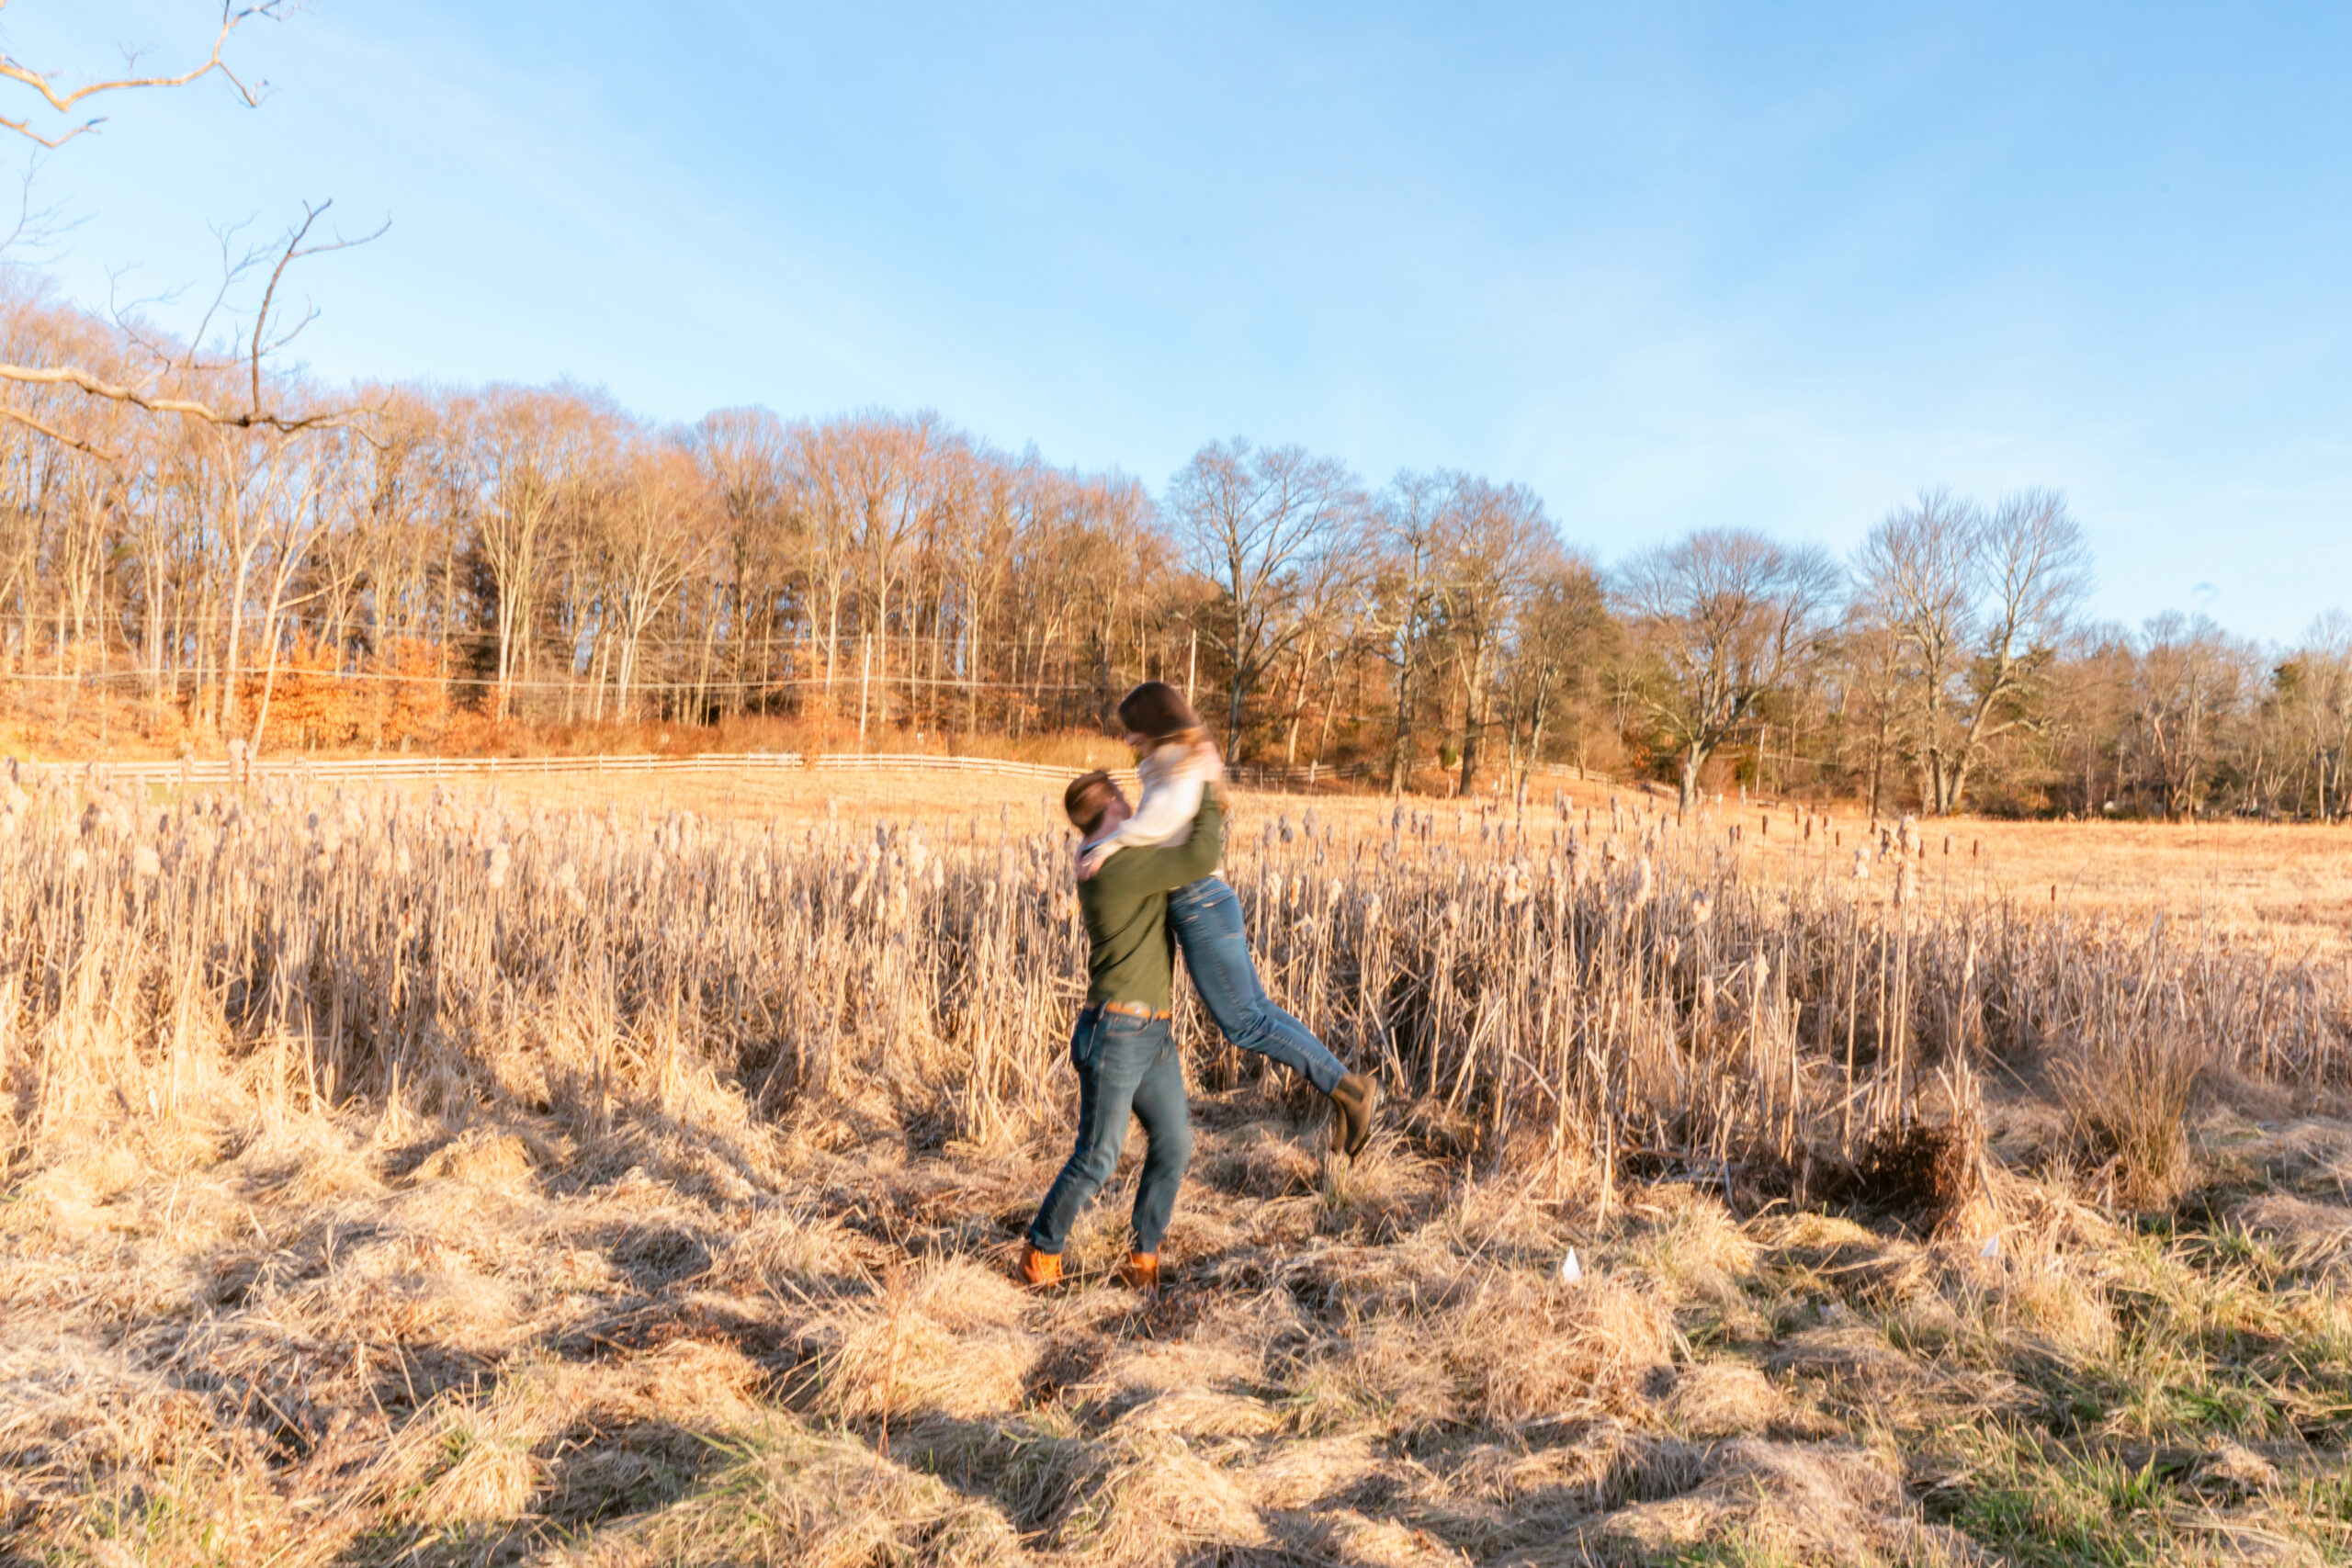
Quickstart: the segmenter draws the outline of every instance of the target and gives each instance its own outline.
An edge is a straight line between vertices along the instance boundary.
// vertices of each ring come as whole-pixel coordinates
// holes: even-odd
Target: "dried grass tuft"
[[[916,1473],[849,1439],[820,1435],[797,1424],[773,1419],[719,1439],[729,1461],[694,1494],[650,1516],[608,1528],[582,1548],[558,1552],[549,1561],[574,1568],[714,1568],[747,1562],[793,1564],[795,1568],[869,1568],[878,1563],[921,1562],[944,1568],[982,1568],[1020,1560],[1014,1528],[996,1508],[961,1496],[934,1477]]]
[[[484,1128],[468,1130],[429,1152],[414,1168],[411,1179],[416,1183],[448,1181],[482,1189],[518,1190],[530,1186],[534,1166],[527,1147],[520,1136]]]
[[[1049,1535],[1048,1545],[1108,1568],[1148,1568],[1187,1561],[1203,1548],[1215,1547],[1220,1554],[1240,1555],[1272,1544],[1241,1475],[1213,1464],[1171,1433],[1152,1431],[1112,1443],[1107,1463],[1074,1486],[1070,1507]]]
[[[1281,1422],[1277,1411],[1260,1399],[1198,1389],[1184,1389],[1156,1395],[1119,1416],[1110,1427],[1114,1435],[1126,1437],[1160,1431],[1184,1438],[1258,1437],[1273,1431]]]
[[[1711,1438],[1752,1436],[1763,1433],[1786,1412],[1786,1401],[1757,1368],[1739,1362],[1709,1362],[1683,1368],[1664,1401],[1664,1415],[1674,1428],[1688,1438]]]
[[[387,1443],[375,1467],[372,1489],[385,1499],[387,1518],[429,1528],[502,1522],[522,1517],[546,1483],[549,1468],[540,1450],[570,1421],[578,1403],[576,1393],[557,1370],[533,1367],[502,1381],[485,1397],[454,1390],[418,1414]]]
[[[1432,1325],[1448,1366],[1462,1382],[1473,1408],[1487,1420],[1516,1423],[1536,1419],[1621,1414],[1637,1406],[1649,1376],[1668,1362],[1671,1331],[1665,1304],[1646,1290],[1614,1280],[1588,1280],[1577,1285],[1498,1272]]]
[[[1264,1457],[1243,1472],[1241,1478],[1261,1508],[1295,1510],[1336,1504],[1380,1472],[1384,1461],[1368,1438],[1354,1436],[1283,1440],[1261,1450]]]
[[[2097,1169],[2098,1183],[2122,1206],[2143,1210],[2165,1207],[2191,1182],[2192,1166],[2186,1122],[2200,1078],[2214,1058],[2210,1043],[2180,1028],[2143,1023],[2137,1027],[2085,1031],[2052,1067],[2052,1077],[2076,1145]]]
[[[1018,1325],[1030,1302],[1003,1277],[960,1258],[928,1269],[913,1282],[891,1275],[880,1292],[830,1307],[808,1319],[800,1329],[801,1350],[816,1363],[808,1392],[818,1407],[839,1418],[860,1419],[928,1416],[968,1419],[1011,1412],[1022,1404],[1024,1379],[1040,1356],[1039,1342]]]
[[[2311,1201],[2283,1193],[2267,1193],[2238,1205],[2233,1216],[2249,1233],[2273,1242],[2286,1269],[2301,1272],[2352,1276],[2352,1207]]]
[[[1696,1484],[1677,1497],[1632,1505],[1607,1516],[1595,1533],[1603,1547],[1659,1557],[1736,1544],[1759,1556],[1777,1551],[1793,1561],[1826,1564],[1876,1564],[1894,1548],[1908,1547],[1920,1529],[1905,1511],[1900,1474],[1885,1457],[1869,1450],[1834,1445],[1795,1445],[1744,1438],[1710,1451],[1700,1465]]]

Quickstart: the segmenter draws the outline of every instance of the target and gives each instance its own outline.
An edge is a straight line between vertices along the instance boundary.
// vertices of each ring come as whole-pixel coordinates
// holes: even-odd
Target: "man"
[[[1181,1061],[1170,1027],[1174,939],[1168,919],[1168,894],[1214,872],[1221,856],[1223,807],[1214,793],[1205,797],[1184,844],[1125,850],[1078,886],[1090,946],[1088,995],[1074,1029],[1070,1052],[1081,1089],[1076,1148],[1053,1184],[1030,1227],[1021,1263],[1021,1278],[1033,1288],[1046,1288],[1060,1280],[1062,1251],[1079,1213],[1114,1171],[1131,1115],[1143,1123],[1148,1144],[1133,1213],[1133,1247],[1121,1278],[1137,1290],[1155,1290],[1159,1283],[1159,1250],[1192,1149]],[[1099,770],[1075,780],[1065,793],[1065,812],[1089,843],[1116,829],[1130,814],[1129,803],[1107,773]]]

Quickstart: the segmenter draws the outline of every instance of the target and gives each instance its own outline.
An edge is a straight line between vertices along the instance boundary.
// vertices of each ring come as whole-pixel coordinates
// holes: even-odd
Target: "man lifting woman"
[[[1228,1042],[1303,1073],[1333,1103],[1335,1145],[1353,1159],[1370,1137],[1375,1089],[1368,1077],[1350,1072],[1315,1035],[1266,996],[1249,953],[1238,896],[1218,874],[1225,817],[1221,761],[1200,719],[1179,692],[1163,682],[1147,682],[1127,694],[1117,709],[1136,758],[1142,799],[1132,806],[1108,773],[1098,770],[1073,781],[1065,794],[1065,812],[1080,834],[1079,897],[1090,943],[1088,994],[1072,1035],[1070,1053],[1081,1092],[1076,1145],[1031,1224],[1020,1268],[1024,1281],[1041,1289],[1058,1281],[1066,1239],[1080,1210],[1114,1171],[1131,1115],[1143,1123],[1148,1143],[1135,1206],[1132,1250],[1121,1278],[1138,1290],[1158,1287],[1159,1247],[1190,1154],[1191,1137],[1182,1069],[1170,1029],[1173,954],[1179,948],[1204,1007]]]

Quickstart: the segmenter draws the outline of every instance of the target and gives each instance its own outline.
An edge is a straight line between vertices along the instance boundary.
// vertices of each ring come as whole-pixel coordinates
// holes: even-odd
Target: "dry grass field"
[[[2145,919],[2160,913],[2206,925],[2220,934],[2316,953],[2342,951],[2352,930],[2352,829],[2300,825],[2030,822],[1963,818],[1926,824],[1918,873],[1933,896],[2052,903],[2063,909]],[[661,805],[726,820],[776,815],[860,823],[1001,821],[1050,828],[1061,821],[1055,792],[1035,780],[986,775],[763,772],[664,778],[652,787]],[[1729,843],[1730,828],[1740,828],[1736,852],[1755,868],[1817,875],[1824,861],[1850,863],[1851,851],[1872,839],[1869,818],[1849,804],[1816,817],[1820,833],[1804,834],[1805,807],[1779,804],[1710,807],[1709,827]],[[556,808],[601,811],[610,803],[633,810],[649,794],[643,779],[518,773],[501,786],[514,799]],[[1299,816],[1309,807],[1350,834],[1385,829],[1394,808],[1386,797],[1269,795],[1255,802],[1261,814]],[[1596,783],[1540,779],[1529,788],[1531,810],[1550,821],[1555,797],[1566,799],[1577,824],[1605,815],[1611,799],[1658,807],[1658,795]],[[1493,802],[1417,802],[1442,835],[1472,836]],[[1106,746],[1096,760],[1109,766],[1125,753]],[[1892,832],[1898,821],[1892,815],[1877,826]]]
[[[1156,1301],[1112,1280],[1125,1203],[1115,1186],[1080,1227],[1070,1287],[1041,1298],[1008,1282],[1020,1230],[1066,1149],[1074,1086],[1060,1054],[1083,963],[1061,833],[1038,786],[972,779],[696,781],[692,791],[517,779],[492,793],[288,786],[170,800],[89,793],[57,773],[0,789],[0,1556],[35,1562],[790,1564],[2325,1562],[2352,1554],[2352,1134],[2341,1094],[2352,1037],[2339,830],[1971,824],[1886,846],[1850,818],[1719,808],[1680,824],[1653,798],[1580,786],[1515,807],[1244,798],[1227,857],[1270,988],[1389,1091],[1375,1145],[1354,1166],[1327,1155],[1321,1108],[1182,1020],[1202,1128]]]

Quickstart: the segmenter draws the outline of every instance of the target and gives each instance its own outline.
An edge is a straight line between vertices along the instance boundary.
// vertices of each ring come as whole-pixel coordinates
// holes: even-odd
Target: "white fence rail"
[[[96,761],[36,764],[93,778],[158,784],[217,784],[233,782],[241,776],[401,781],[446,779],[695,773],[753,773],[796,772],[935,772],[988,774],[1066,782],[1081,769],[990,758],[916,754],[839,753],[805,757],[799,753],[703,753],[683,756],[643,754],[519,758],[453,758],[406,756],[370,758],[262,758],[248,765],[223,759],[169,761]]]
[[[224,759],[60,762],[38,765],[97,779],[164,785],[215,785],[236,782],[243,768],[251,782],[271,777],[388,781],[649,773],[950,773],[1066,783],[1080,771],[1066,764],[1032,763],[994,758],[910,753],[826,753],[809,757],[795,752],[773,753],[704,753],[684,756],[644,754],[522,758],[454,758],[403,756],[364,758],[266,758],[245,764]],[[1231,775],[1235,786],[1265,794],[1315,789],[1326,784],[1374,778],[1385,769],[1356,763],[1345,768],[1233,768]],[[1603,777],[1569,767],[1546,767],[1530,783],[1607,783]],[[1133,770],[1121,769],[1116,775],[1132,782]]]

